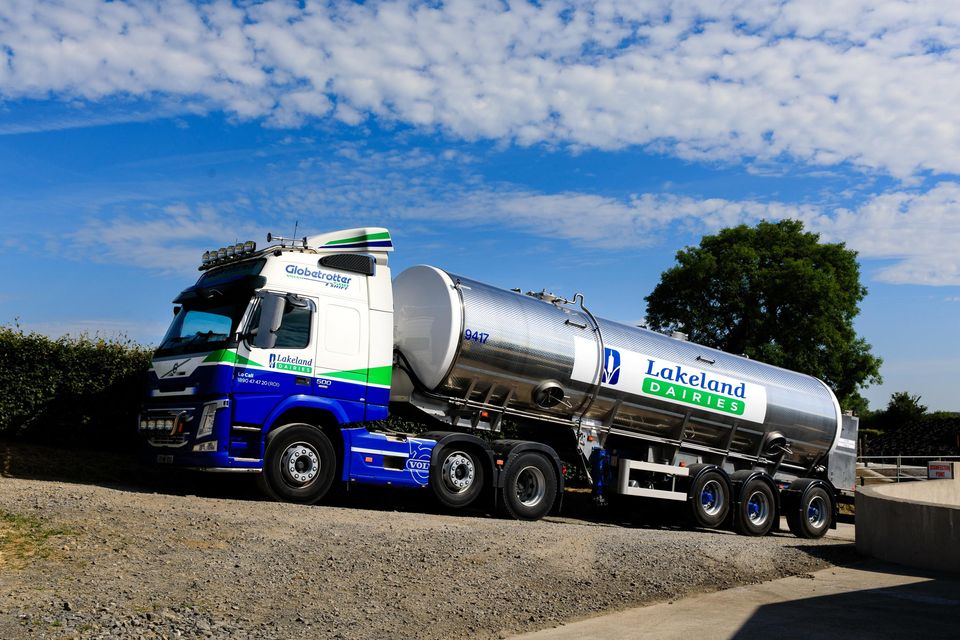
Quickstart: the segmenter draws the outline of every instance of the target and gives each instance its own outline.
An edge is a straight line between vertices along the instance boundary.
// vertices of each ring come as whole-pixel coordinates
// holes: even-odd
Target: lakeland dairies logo
[[[619,351],[609,348],[604,348],[604,367],[601,374],[601,384],[615,385],[619,382],[621,357]]]
[[[286,355],[279,356],[276,354],[269,354],[269,368],[300,373],[312,374],[312,358],[308,359],[298,358],[294,356]]]
[[[763,424],[767,413],[767,387],[749,379],[743,380],[721,363],[708,370],[697,368],[686,353],[677,354],[689,358],[688,363],[683,363],[613,345],[603,345],[602,352],[598,353],[596,341],[575,336],[574,341],[575,351],[574,364],[571,379],[591,385],[599,383],[605,388],[620,394],[625,400],[630,396],[651,398],[726,416],[735,416],[744,421]]]
[[[327,287],[338,289],[348,289],[353,278],[335,273],[327,272],[320,270],[315,270],[294,264],[290,264],[285,269],[286,273],[292,277],[314,280],[321,282]]]
[[[643,393],[736,415],[742,415],[745,409],[746,383],[734,384],[720,380],[703,371],[693,372],[686,370],[680,365],[660,366],[655,359],[648,358],[645,374],[642,384]]]

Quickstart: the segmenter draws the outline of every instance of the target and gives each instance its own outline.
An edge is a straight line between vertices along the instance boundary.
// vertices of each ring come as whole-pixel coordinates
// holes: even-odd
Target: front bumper
[[[232,426],[229,399],[218,398],[192,404],[146,403],[138,419],[138,430],[144,441],[144,456],[148,462],[190,469],[217,471],[243,471],[254,472],[262,470],[262,431],[253,427]]]

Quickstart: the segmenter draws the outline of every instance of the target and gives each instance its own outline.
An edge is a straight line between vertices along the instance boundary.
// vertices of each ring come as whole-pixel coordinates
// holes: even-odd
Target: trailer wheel
[[[688,496],[692,517],[695,524],[705,528],[716,528],[722,524],[728,513],[730,502],[730,491],[728,483],[722,474],[718,471],[710,470],[703,473],[694,481]]]
[[[283,427],[269,438],[266,450],[264,468],[259,478],[261,487],[267,495],[278,501],[312,504],[322,499],[330,489],[336,474],[336,454],[328,437],[318,428],[305,424],[294,424]]]
[[[767,534],[774,524],[775,512],[775,497],[772,489],[766,482],[758,478],[754,478],[744,486],[741,494],[743,498],[737,507],[734,522],[735,529],[739,534],[754,536],[762,536]]]
[[[790,531],[795,535],[802,538],[815,539],[823,537],[829,528],[831,523],[833,510],[833,502],[828,492],[823,487],[813,487],[804,493],[800,501],[799,509],[792,509],[787,512],[787,520]]]
[[[504,508],[513,518],[523,520],[538,520],[547,514],[552,508],[557,496],[557,476],[552,464],[542,455],[531,452],[524,452],[509,461],[504,482]]]
[[[438,501],[443,505],[450,508],[463,508],[472,503],[480,494],[484,485],[484,469],[482,461],[478,454],[470,449],[450,446],[443,448],[437,457],[437,463],[430,476],[430,486]]]

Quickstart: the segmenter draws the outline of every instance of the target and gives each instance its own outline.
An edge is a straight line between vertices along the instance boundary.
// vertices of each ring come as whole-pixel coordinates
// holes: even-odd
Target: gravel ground
[[[480,513],[452,516],[439,513],[422,493],[354,491],[337,502],[359,507],[286,505],[250,499],[250,484],[235,477],[200,485],[168,480],[107,459],[88,467],[57,463],[49,450],[0,448],[0,540],[32,522],[36,551],[6,546],[0,554],[0,638],[396,638],[503,637],[635,605],[808,572],[856,558],[852,543],[835,540],[807,541],[779,534],[755,540],[725,532],[697,531],[555,517],[532,523],[500,519]],[[574,494],[568,501],[575,516],[586,514],[585,500]]]

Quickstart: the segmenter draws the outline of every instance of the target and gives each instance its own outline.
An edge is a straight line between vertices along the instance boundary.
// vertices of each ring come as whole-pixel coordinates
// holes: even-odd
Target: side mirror
[[[286,303],[285,297],[270,294],[262,296],[260,307],[260,320],[253,343],[256,348],[270,349],[275,346],[277,339],[276,332],[280,327]]]
[[[295,294],[289,293],[284,298],[287,303],[291,306],[295,308],[305,309],[309,307],[309,302],[305,299]]]

